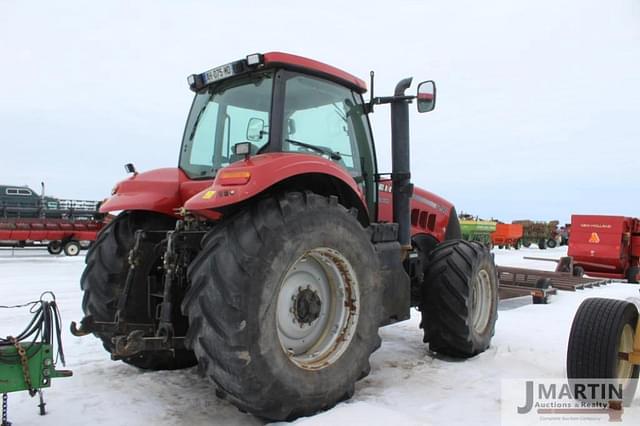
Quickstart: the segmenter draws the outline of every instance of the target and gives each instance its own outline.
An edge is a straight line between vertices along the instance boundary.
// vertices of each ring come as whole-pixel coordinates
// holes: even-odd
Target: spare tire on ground
[[[585,300],[580,306],[574,318],[569,338],[567,354],[567,376],[572,383],[581,383],[579,379],[618,379],[623,381],[624,401],[631,401],[637,388],[637,380],[627,380],[639,378],[640,366],[631,364],[628,360],[628,354],[633,351],[633,344],[637,327],[638,311],[635,305],[626,301],[601,298],[591,298]]]

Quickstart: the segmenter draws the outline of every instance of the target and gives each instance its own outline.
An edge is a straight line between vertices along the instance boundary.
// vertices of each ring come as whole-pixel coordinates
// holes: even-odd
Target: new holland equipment
[[[640,219],[620,216],[594,215],[572,215],[571,230],[571,237],[569,241],[568,255],[573,257],[574,264],[581,267],[588,275],[602,277],[625,279],[632,283],[640,283]]]

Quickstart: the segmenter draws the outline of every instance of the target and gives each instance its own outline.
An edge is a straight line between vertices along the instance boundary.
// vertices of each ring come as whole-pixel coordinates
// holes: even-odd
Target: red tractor
[[[370,373],[369,357],[381,344],[378,327],[408,319],[412,306],[421,310],[424,339],[432,351],[455,357],[472,357],[488,348],[494,331],[498,304],[497,278],[492,255],[481,245],[460,240],[460,227],[452,203],[411,185],[409,162],[409,105],[416,97],[419,112],[429,112],[435,107],[435,85],[431,80],[418,85],[418,96],[404,95],[412,79],[400,80],[393,96],[364,98],[365,82],[332,66],[297,56],[277,52],[258,54],[189,77],[188,82],[195,95],[184,133],[178,167],[137,173],[132,165],[125,167],[133,175],[115,186],[112,197],[101,206],[103,212],[122,211],[104,230],[87,255],[82,279],[84,319],[71,330],[77,335],[92,333],[101,338],[113,358],[146,369],[175,369],[195,365],[215,383],[217,394],[244,410],[269,420],[290,419],[328,408],[353,395],[355,382]],[[391,104],[392,140],[392,173],[379,173],[369,119],[374,105]]]

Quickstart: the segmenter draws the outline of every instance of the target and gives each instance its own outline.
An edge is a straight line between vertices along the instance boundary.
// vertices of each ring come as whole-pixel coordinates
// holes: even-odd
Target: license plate
[[[203,79],[205,84],[209,84],[209,83],[223,79],[231,76],[234,74],[233,71],[232,64],[228,64],[212,69],[204,73]]]

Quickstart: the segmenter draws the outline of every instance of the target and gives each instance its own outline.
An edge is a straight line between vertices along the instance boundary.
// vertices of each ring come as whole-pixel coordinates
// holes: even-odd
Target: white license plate
[[[233,69],[231,64],[227,64],[210,70],[206,72],[204,76],[205,84],[209,84],[209,83],[229,77],[233,75]]]

